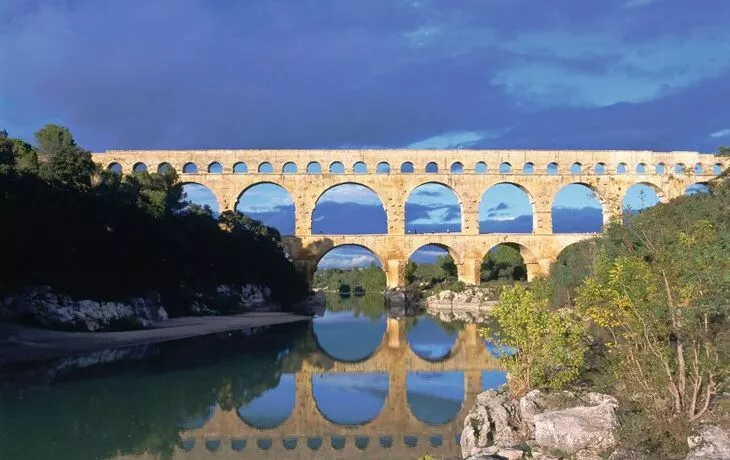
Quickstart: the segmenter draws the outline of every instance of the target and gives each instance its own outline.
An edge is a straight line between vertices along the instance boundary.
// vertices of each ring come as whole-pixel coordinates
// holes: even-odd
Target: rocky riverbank
[[[465,419],[461,440],[462,457],[469,460],[510,459],[560,460],[565,459],[588,460],[639,460],[647,458],[643,453],[628,450],[620,446],[618,437],[619,421],[617,414],[618,402],[613,396],[597,393],[588,393],[580,395],[567,391],[549,394],[536,390],[518,399],[511,398],[504,392],[489,390],[478,395],[476,403]],[[689,453],[685,460],[717,460],[730,458],[730,433],[714,425],[706,425],[699,428],[696,435],[688,439]]]
[[[151,294],[144,297],[135,297],[122,301],[100,301],[85,299],[74,299],[67,295],[55,293],[49,286],[30,287],[0,298],[0,321],[20,322],[45,328],[70,331],[88,331],[129,330],[144,329],[168,319],[168,314],[158,294]],[[200,316],[231,315],[249,312],[277,312],[282,310],[281,306],[271,300],[271,291],[267,286],[249,285],[239,286],[222,285],[218,287],[214,295],[196,294],[189,307],[189,314]],[[314,314],[324,308],[324,296],[316,293],[294,306],[294,310],[303,314]]]

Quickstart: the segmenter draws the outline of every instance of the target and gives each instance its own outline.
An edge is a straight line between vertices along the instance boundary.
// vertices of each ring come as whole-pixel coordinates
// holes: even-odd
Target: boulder
[[[494,445],[507,447],[515,444],[524,439],[524,432],[520,431],[521,423],[517,409],[517,402],[511,399],[504,393],[499,393],[493,389],[477,395],[477,404],[466,416],[460,442],[462,456],[467,457],[482,452],[483,449]]]
[[[688,444],[690,451],[686,457],[686,460],[713,460],[730,459],[730,433],[716,425],[704,425],[699,429],[697,434],[688,437]]]
[[[489,390],[478,395],[476,403],[465,419],[460,443],[463,458],[522,458],[523,452],[517,447],[523,445],[530,446],[533,459],[553,460],[558,459],[553,455],[568,456],[577,460],[593,460],[603,458],[616,446],[617,412],[618,402],[613,396],[596,393],[590,393],[580,396],[568,391],[552,393],[545,393],[535,390],[518,399],[511,398],[504,392]]]
[[[559,452],[569,455],[574,455],[582,451],[599,454],[609,451],[616,446],[617,441],[615,432],[618,427],[615,398],[604,398],[600,404],[593,406],[581,406],[560,410],[548,411],[534,415],[534,439],[539,446],[548,450]],[[589,455],[583,458],[591,458]],[[596,396],[593,400],[598,400]]]
[[[146,326],[154,322],[167,320],[167,313],[160,303],[159,296],[140,297],[132,298],[125,302],[96,301],[87,299],[75,300],[68,296],[53,293],[48,286],[28,287],[17,293],[5,297],[1,303],[4,308],[0,308],[0,319],[13,320],[21,318],[31,318],[43,326],[52,328],[69,329],[79,329],[91,331],[96,331],[114,326],[126,322],[126,327],[132,327],[135,323],[139,326]]]

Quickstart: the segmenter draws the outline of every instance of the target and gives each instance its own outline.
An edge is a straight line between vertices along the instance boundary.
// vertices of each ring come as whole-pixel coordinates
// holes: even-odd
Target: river
[[[490,346],[478,337],[475,324],[444,322],[424,314],[398,319],[385,315],[382,296],[342,298],[331,296],[325,313],[312,321],[122,349],[38,363],[28,363],[0,368],[0,458],[5,460],[26,459],[202,459],[206,458],[345,459],[409,459],[431,454],[438,458],[460,458],[458,439],[463,419],[480,391],[501,385],[506,379]]]

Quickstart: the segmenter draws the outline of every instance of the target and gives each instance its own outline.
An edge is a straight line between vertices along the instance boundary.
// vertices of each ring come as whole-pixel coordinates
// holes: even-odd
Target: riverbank
[[[118,332],[67,332],[33,328],[12,323],[0,322],[0,366],[18,362],[56,358],[81,353],[174,340],[243,329],[303,321],[310,321],[313,317],[277,312],[262,312],[231,316],[185,317],[175,318],[153,324],[149,329]]]

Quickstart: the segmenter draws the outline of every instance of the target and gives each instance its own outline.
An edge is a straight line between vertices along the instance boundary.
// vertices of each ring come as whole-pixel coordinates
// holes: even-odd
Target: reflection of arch
[[[384,225],[382,231],[373,233],[363,233],[359,232],[349,233],[336,233],[339,234],[383,234],[387,233],[388,225],[388,215],[383,200],[375,190],[369,186],[361,183],[352,181],[337,183],[325,189],[318,195],[311,213],[311,228],[314,228],[315,219],[317,218],[316,214],[317,208],[325,194],[338,188],[339,187],[348,185],[362,187],[370,191],[377,200],[381,207],[383,212]],[[340,206],[347,206],[349,203],[339,203]]]
[[[216,409],[216,405],[214,404],[208,408],[206,413],[202,414],[195,418],[186,420],[181,423],[179,427],[185,430],[191,430],[198,429],[202,427],[211,420],[214,414]]]
[[[406,198],[404,205],[404,211],[403,215],[404,219],[404,225],[406,232],[408,231],[409,221],[409,213],[412,216],[413,211],[408,206],[417,204],[412,202],[412,198],[418,189],[424,186],[433,184],[441,186],[443,188],[448,190],[456,200],[458,205],[459,222],[460,220],[459,229],[455,232],[461,232],[464,227],[464,222],[463,201],[456,191],[450,186],[442,182],[434,181],[428,181],[417,185],[412,189],[411,189]]]
[[[444,425],[454,420],[460,413],[466,399],[466,389],[464,372],[446,372],[408,373],[406,377],[406,400],[413,416],[422,423],[433,426]],[[419,392],[410,389],[421,380],[428,381],[430,385]],[[446,385],[438,387],[439,380],[446,381]],[[452,381],[458,381],[461,388],[455,387]],[[433,411],[433,406],[439,406],[440,411]],[[427,401],[431,404],[417,404],[423,400]],[[449,389],[453,393],[448,395]],[[423,411],[426,407],[429,411]]]
[[[521,184],[514,182],[503,181],[493,185],[483,192],[479,200],[478,211],[481,211],[482,206],[485,202],[485,197],[491,190],[500,185],[507,185],[515,187],[521,191],[528,201],[530,205],[532,220],[532,224],[529,232],[524,233],[533,233],[538,227],[535,199],[528,189],[527,189]],[[490,233],[481,231],[481,220],[480,223],[480,233]],[[499,203],[495,203],[496,206]]]
[[[364,373],[358,375],[354,373],[336,373],[315,375],[311,376],[312,398],[318,411],[324,419],[333,424],[348,426],[356,426],[366,424],[376,419],[382,412],[389,394],[389,375],[384,372]],[[369,398],[372,405],[367,408],[367,412],[363,411],[364,406],[360,406],[360,417],[353,417],[353,412],[348,404],[342,402],[352,398],[350,394],[352,390],[359,388],[363,396]],[[337,410],[343,412],[338,414]]]
[[[420,318],[414,326],[406,332],[406,337],[409,347],[414,354],[425,361],[432,362],[440,362],[445,361],[452,357],[457,344],[458,334],[453,331],[447,331],[440,327],[436,321],[428,316],[424,318]],[[419,343],[420,339],[419,335],[428,338],[429,343]],[[434,346],[440,349],[441,353],[437,355],[434,354]]]
[[[236,411],[239,419],[247,425],[253,428],[260,429],[271,429],[281,425],[290,418],[294,408],[296,395],[295,380],[294,374],[283,374],[280,378],[277,386],[266,390],[262,394],[240,407]],[[272,414],[270,407],[270,401],[276,401],[282,404],[283,409],[288,407],[288,412],[284,414]],[[241,388],[242,392],[246,389]]]

